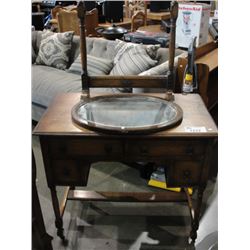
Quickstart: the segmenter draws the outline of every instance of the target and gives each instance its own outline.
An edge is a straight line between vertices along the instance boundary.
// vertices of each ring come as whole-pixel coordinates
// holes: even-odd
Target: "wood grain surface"
[[[153,138],[156,137],[217,137],[217,128],[206,107],[199,94],[191,94],[185,95],[179,94],[175,94],[175,102],[183,109],[183,119],[180,125],[170,129],[144,136]],[[72,122],[71,113],[72,107],[80,101],[80,93],[64,93],[57,96],[38,123],[33,132],[34,135],[70,135],[108,137],[117,137],[117,135],[109,135],[101,134],[79,127]],[[186,132],[187,127],[205,127],[207,132]],[[152,96],[156,96],[160,98],[164,98],[164,94],[149,94]],[[141,137],[140,135],[118,135],[120,136]]]

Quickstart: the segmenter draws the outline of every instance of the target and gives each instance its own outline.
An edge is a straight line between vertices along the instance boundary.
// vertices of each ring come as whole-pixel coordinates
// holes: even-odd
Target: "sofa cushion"
[[[103,38],[87,37],[86,40],[86,46],[87,54],[92,56],[99,57],[111,60],[113,60],[115,56],[115,51],[114,49],[117,43],[116,41],[108,40]]]
[[[55,96],[61,93],[81,92],[82,88],[81,81],[81,75],[75,74],[50,67],[41,65],[32,65],[32,100],[33,106],[37,106],[45,108],[51,103]],[[110,88],[90,88],[90,93],[114,93],[114,91]]]
[[[113,62],[110,60],[102,58],[94,57],[96,56],[87,55],[87,67],[88,75],[90,76],[105,75],[109,74],[109,73],[113,67]],[[81,55],[79,55],[72,65],[70,67],[68,70],[68,72],[74,73],[81,74],[82,67],[81,62]]]
[[[115,65],[113,69],[111,70],[110,75],[137,75],[142,72],[149,69],[157,64],[157,61],[150,58],[145,49],[143,46],[131,46],[124,50],[124,51],[122,55],[118,58]]]
[[[151,68],[139,74],[139,75],[143,76],[160,75],[166,75],[169,69],[169,61],[166,61],[162,63],[161,64]],[[176,67],[178,62],[178,58],[186,56],[186,54],[188,53],[184,52],[180,54],[176,53],[176,55],[174,61],[174,66]]]
[[[37,55],[36,54],[34,50],[33,46],[31,47],[32,51],[32,64],[35,63]]]
[[[56,95],[60,93],[71,92],[81,92],[81,76],[64,71],[51,67],[40,65],[32,65],[32,102],[36,104],[46,107],[48,106]]]
[[[73,63],[78,56],[80,52],[80,36],[76,35],[74,35],[72,40],[70,53],[69,58],[69,66]]]
[[[70,31],[70,32],[61,33],[57,33],[45,32],[42,36],[42,40],[39,49],[38,55],[36,59],[36,64],[46,65],[60,69],[66,69],[68,65],[69,59],[69,55],[70,53],[72,40],[74,32]]]
[[[38,31],[34,30],[36,31],[32,31],[32,46],[36,54],[38,54],[40,43],[41,39],[41,35],[44,33],[42,31]]]

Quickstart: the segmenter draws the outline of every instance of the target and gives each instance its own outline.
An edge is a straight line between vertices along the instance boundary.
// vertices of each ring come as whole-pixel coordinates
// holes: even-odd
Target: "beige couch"
[[[79,55],[80,51],[79,47],[80,47],[79,43],[80,39],[79,36],[73,36],[73,38],[70,52],[68,68],[63,70],[44,65],[38,65],[34,63],[35,58],[33,58],[32,69],[32,120],[38,121],[52,100],[58,93],[65,92],[81,92],[81,79],[80,72],[70,72],[70,68]],[[87,54],[99,58],[103,58],[112,61],[115,59],[117,53],[115,49],[119,41],[112,41],[101,38],[87,38]],[[159,74],[159,72],[167,72],[166,62],[168,61],[168,49],[163,48],[159,48],[156,53],[154,59],[158,61],[152,68],[140,73],[140,75],[146,75]],[[42,36],[42,31],[32,31],[32,47],[36,55],[38,54]],[[182,55],[183,51],[179,50],[176,50],[176,56]],[[103,91],[112,92],[112,89],[99,89],[99,91]]]

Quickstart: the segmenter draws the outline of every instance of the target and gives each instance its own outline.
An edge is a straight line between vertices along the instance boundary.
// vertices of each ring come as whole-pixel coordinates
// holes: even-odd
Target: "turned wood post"
[[[198,189],[197,202],[196,206],[194,210],[194,217],[191,223],[191,228],[190,237],[192,240],[192,242],[196,242],[195,241],[197,237],[197,231],[199,227],[199,223],[201,211],[202,201],[204,191],[206,187],[206,184],[199,186]]]
[[[175,72],[174,68],[175,48],[176,26],[176,22],[178,15],[178,4],[176,1],[172,1],[174,2],[171,2],[170,13],[170,22],[171,20],[170,27],[170,33],[169,52],[169,69],[167,73],[166,95],[166,99],[171,102],[174,98],[173,93],[173,91],[175,87]]]
[[[85,96],[89,97],[89,82],[87,68],[87,58],[86,41],[85,22],[86,9],[83,1],[79,1],[78,5],[77,6],[77,14],[79,19],[80,33],[80,49],[81,59],[82,71],[81,75],[82,85],[82,94],[81,98],[83,99]]]

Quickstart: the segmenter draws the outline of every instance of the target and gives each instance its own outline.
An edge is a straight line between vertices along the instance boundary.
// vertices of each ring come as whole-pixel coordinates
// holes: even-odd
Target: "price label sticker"
[[[185,132],[197,133],[206,132],[207,132],[206,128],[204,127],[185,127],[184,130],[185,128]]]

